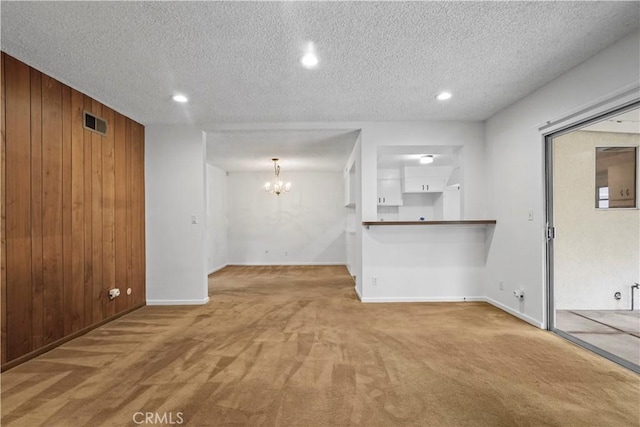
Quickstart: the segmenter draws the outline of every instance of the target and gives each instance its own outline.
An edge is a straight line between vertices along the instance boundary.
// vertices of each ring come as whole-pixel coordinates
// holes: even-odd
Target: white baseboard
[[[390,303],[413,302],[484,302],[486,298],[477,296],[465,297],[450,296],[446,297],[370,297],[360,298],[363,303]]]
[[[147,300],[146,304],[150,306],[152,305],[163,306],[171,306],[194,305],[203,305],[209,303],[209,297],[204,298],[206,299],[198,300]]]
[[[229,264],[225,264],[218,267],[216,267],[210,270],[207,275],[210,275],[226,267]]]
[[[454,296],[448,297],[366,297],[362,297],[356,287],[356,292],[361,302],[366,303],[396,303],[419,302],[486,302],[540,329],[544,328],[543,323],[532,318],[490,298],[481,296],[463,297]]]
[[[354,286],[354,289],[358,297],[361,302],[364,302],[362,296],[359,291],[357,286],[358,285]]]
[[[541,329],[545,329],[543,323],[532,318],[509,307],[489,297],[485,297],[484,300],[488,303],[526,322]]]
[[[353,287],[359,299],[363,303],[392,303],[415,302],[486,302],[538,328],[543,329],[544,327],[543,323],[536,320],[505,305],[491,298],[481,296],[461,297],[457,296],[441,297],[363,297],[356,286]],[[320,262],[308,263],[231,263],[220,266],[208,272],[209,275],[229,265],[254,266],[276,266],[281,265],[290,266],[337,265],[344,265],[339,263],[325,262]],[[208,297],[204,300],[148,300],[146,305],[202,305],[208,303],[209,299]]]
[[[254,262],[247,262],[239,263],[231,262],[227,265],[240,266],[325,266],[346,265],[345,263],[337,262]]]

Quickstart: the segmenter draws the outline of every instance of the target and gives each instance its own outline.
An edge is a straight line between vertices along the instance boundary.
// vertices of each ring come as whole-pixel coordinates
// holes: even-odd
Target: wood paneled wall
[[[1,75],[1,120],[2,146],[1,193],[1,359],[3,364],[63,341],[68,337],[145,303],[144,168],[144,127],[75,90],[2,52]],[[108,128],[106,137],[83,128],[83,109],[107,120]],[[107,290],[118,287],[122,294],[110,302]]]

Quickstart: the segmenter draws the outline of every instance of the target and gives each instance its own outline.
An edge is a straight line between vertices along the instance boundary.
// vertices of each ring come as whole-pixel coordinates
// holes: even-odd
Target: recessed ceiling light
[[[442,101],[450,99],[452,96],[453,95],[449,92],[443,91],[445,92],[440,92],[435,98],[441,101]]]
[[[316,54],[316,50],[315,45],[312,41],[308,41],[303,48],[303,54],[300,58],[300,62],[303,67],[309,69],[315,68],[318,64],[319,60]]]
[[[180,103],[185,103],[189,100],[188,99],[185,95],[180,94],[176,94],[172,96],[172,98],[173,100]]]
[[[420,163],[423,164],[429,164],[433,162],[434,160],[434,156],[432,155],[425,155],[420,157]]]
[[[313,53],[309,52],[304,55],[300,60],[301,63],[305,68],[310,69],[315,67],[318,63],[319,62],[317,56]]]

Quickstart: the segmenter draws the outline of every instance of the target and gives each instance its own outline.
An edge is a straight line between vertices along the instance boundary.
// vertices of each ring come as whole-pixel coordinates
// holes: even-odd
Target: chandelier
[[[278,164],[279,158],[272,158],[274,165],[274,169],[275,177],[272,181],[265,183],[264,188],[266,192],[272,193],[278,196],[282,193],[286,194],[290,191],[291,187],[291,182],[284,183],[279,177],[280,173],[280,167]]]

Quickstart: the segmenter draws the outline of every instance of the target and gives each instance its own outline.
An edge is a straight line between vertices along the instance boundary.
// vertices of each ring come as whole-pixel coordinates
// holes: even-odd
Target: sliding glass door
[[[640,109],[634,105],[580,125],[556,133],[547,137],[547,194],[549,289],[549,324],[551,329],[563,336],[640,373],[640,297],[637,283],[640,282],[640,213],[638,209],[638,154],[640,143]]]

